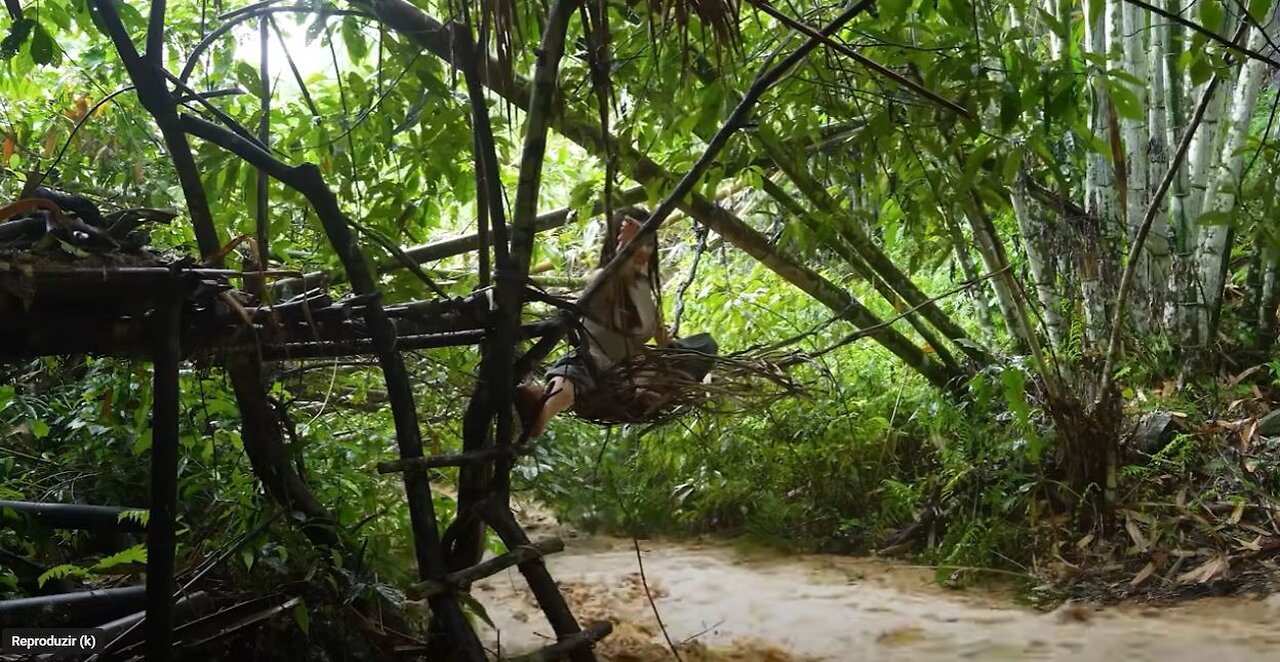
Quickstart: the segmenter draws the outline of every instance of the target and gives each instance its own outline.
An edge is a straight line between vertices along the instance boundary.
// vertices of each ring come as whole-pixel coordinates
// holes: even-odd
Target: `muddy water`
[[[1203,600],[1169,608],[1067,606],[1049,614],[1015,605],[1008,597],[986,590],[953,591],[933,584],[930,570],[865,559],[827,556],[793,556],[737,551],[728,546],[641,541],[647,585],[668,633],[686,661],[735,660],[789,661],[794,660],[1116,660],[1191,661],[1280,660],[1280,595],[1265,599]],[[596,649],[603,660],[636,662],[673,659],[646,596],[631,541],[580,535],[560,529],[554,532],[566,538],[567,548],[547,561],[580,621],[611,620],[615,632]],[[513,569],[476,585],[474,594],[486,607],[498,630],[485,632],[487,646],[505,656],[528,652],[548,643],[551,632],[518,572]],[[532,537],[556,527],[534,525]]]

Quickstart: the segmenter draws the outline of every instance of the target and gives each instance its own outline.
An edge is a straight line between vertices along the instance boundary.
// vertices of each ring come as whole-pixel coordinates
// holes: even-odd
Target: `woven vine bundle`
[[[596,374],[597,387],[578,396],[572,415],[593,423],[607,425],[626,423],[659,423],[697,411],[723,413],[746,410],[759,410],[782,398],[802,395],[805,389],[788,373],[787,368],[806,361],[807,357],[794,353],[743,353],[721,356],[710,355],[686,349],[649,348]],[[704,379],[698,381],[681,368],[691,359],[710,362],[710,370]]]

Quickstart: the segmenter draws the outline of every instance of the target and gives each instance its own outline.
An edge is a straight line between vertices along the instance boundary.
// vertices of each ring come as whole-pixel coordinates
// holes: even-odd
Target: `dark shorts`
[[[671,353],[669,359],[673,367],[688,375],[692,381],[701,381],[710,370],[712,363],[711,356],[718,355],[718,345],[712,336],[706,333],[700,333],[684,338],[675,339],[668,349]],[[545,375],[547,379],[559,376],[574,382],[575,388],[580,394],[596,389],[597,384],[591,370],[580,357],[578,350],[573,350],[550,366]]]

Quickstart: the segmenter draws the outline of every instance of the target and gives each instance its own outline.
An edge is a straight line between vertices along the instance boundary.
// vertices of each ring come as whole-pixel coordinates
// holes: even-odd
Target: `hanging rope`
[[[706,248],[709,231],[705,226],[699,224],[694,227],[697,238],[697,243],[693,261],[688,274],[686,278],[677,291],[671,335],[677,338],[684,307],[684,295],[696,277],[701,258]]]

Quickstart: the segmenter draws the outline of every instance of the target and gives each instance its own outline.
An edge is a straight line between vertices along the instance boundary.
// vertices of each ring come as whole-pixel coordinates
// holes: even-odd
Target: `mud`
[[[596,648],[601,659],[626,662],[674,659],[666,640],[668,635],[686,661],[755,660],[778,662],[801,660],[1148,660],[1164,662],[1280,659],[1280,632],[1273,624],[1280,616],[1280,596],[1200,600],[1162,608],[1127,606],[1101,608],[1069,603],[1049,613],[1018,605],[1008,593],[986,588],[948,589],[935,584],[932,570],[871,559],[816,555],[790,556],[738,549],[726,543],[640,542],[646,583],[641,581],[633,541],[582,535],[545,522],[531,527],[531,536],[553,532],[566,538],[566,551],[547,560],[580,622],[611,620],[615,631]],[[513,569],[475,585],[473,592],[497,627],[482,632],[489,648],[505,656],[527,653],[554,640],[550,629],[519,574]],[[666,629],[665,637],[646,595],[646,586]]]

